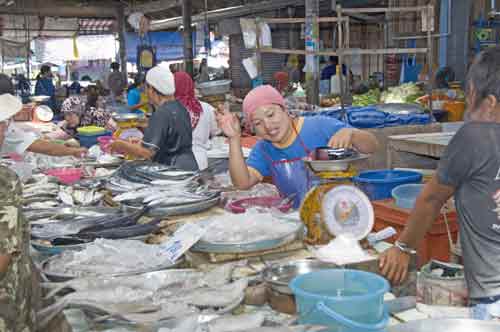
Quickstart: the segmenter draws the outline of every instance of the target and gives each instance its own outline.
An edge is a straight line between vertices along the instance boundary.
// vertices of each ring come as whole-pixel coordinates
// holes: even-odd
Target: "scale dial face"
[[[361,240],[367,236],[372,230],[374,223],[374,212],[372,204],[366,195],[356,187],[347,185],[342,185],[333,188],[324,195],[321,202],[321,215],[324,222],[329,233],[335,236],[343,234],[351,234],[356,240]]]

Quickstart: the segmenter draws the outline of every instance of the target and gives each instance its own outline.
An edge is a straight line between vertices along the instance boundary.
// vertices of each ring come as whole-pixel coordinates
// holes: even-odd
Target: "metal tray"
[[[314,172],[331,172],[348,171],[350,164],[355,162],[369,158],[369,155],[363,154],[358,155],[358,156],[341,160],[304,160],[305,164]]]
[[[213,95],[224,94],[228,92],[230,90],[231,80],[215,80],[217,81],[213,81],[201,83],[196,86],[196,87],[203,96],[209,96]]]
[[[40,265],[42,273],[52,282],[63,282],[68,281],[74,279],[80,278],[79,276],[53,273],[47,270],[47,267],[50,262],[58,258],[59,254],[50,257],[42,262]],[[167,262],[164,264],[145,270],[139,270],[113,274],[105,275],[107,277],[114,277],[141,274],[149,272],[154,272],[177,267],[185,261],[185,257],[183,255],[178,261],[173,264]]]
[[[274,264],[266,268],[262,273],[263,280],[268,283],[273,290],[277,292],[289,295],[294,295],[288,285],[291,280],[297,276],[311,272],[326,269],[338,268],[336,264],[322,262],[314,259],[307,259],[305,260],[301,260],[284,263],[280,263]]]
[[[248,253],[274,249],[292,242],[300,238],[304,231],[304,227],[302,223],[297,223],[298,227],[295,231],[279,238],[260,241],[249,243],[212,243],[201,240],[196,243],[190,250],[197,252],[216,253],[227,253],[231,254],[240,253]]]

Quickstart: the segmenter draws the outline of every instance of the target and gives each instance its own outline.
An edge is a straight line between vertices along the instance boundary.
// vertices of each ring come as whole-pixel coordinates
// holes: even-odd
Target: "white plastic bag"
[[[250,19],[240,18],[240,24],[243,36],[244,44],[247,49],[252,49],[256,48],[256,24],[255,19]]]
[[[259,23],[260,34],[260,38],[259,42],[261,47],[272,47],[272,37],[270,28],[268,24],[266,23]]]
[[[244,59],[243,60],[242,62],[244,67],[248,74],[251,79],[255,79],[258,75],[257,64],[257,60],[255,56],[252,56],[252,57]]]

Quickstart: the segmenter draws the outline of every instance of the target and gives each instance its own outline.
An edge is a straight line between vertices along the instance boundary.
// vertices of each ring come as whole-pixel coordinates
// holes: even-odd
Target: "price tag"
[[[189,223],[183,225],[167,240],[160,245],[162,255],[166,256],[169,261],[173,263],[175,262],[196,243],[200,240],[200,238],[206,233],[206,229],[199,226],[195,223]]]

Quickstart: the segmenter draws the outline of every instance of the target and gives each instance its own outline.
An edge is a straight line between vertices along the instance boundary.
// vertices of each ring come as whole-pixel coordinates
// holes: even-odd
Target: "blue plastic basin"
[[[413,209],[417,198],[420,194],[423,188],[424,184],[404,184],[406,185],[401,185],[397,187],[392,190],[392,196],[395,200],[396,206],[406,209]]]
[[[388,281],[378,275],[363,271],[343,269],[329,269],[310,273],[298,276],[292,280],[289,286],[295,296],[297,310],[300,324],[309,324],[327,326],[329,332],[379,332],[385,329],[389,321],[388,313],[384,305],[384,295],[390,288]]]
[[[391,198],[392,190],[399,185],[413,183],[420,183],[422,180],[422,174],[417,172],[398,170],[376,170],[374,171],[366,171],[362,172],[357,176],[353,178],[354,182],[362,191],[366,193],[370,200],[382,200]]]
[[[105,133],[94,135],[82,135],[78,134],[77,137],[80,143],[80,146],[87,148],[89,148],[93,146],[94,145],[98,144],[98,140],[97,139],[102,136],[111,136],[113,132],[108,131],[104,132]]]

